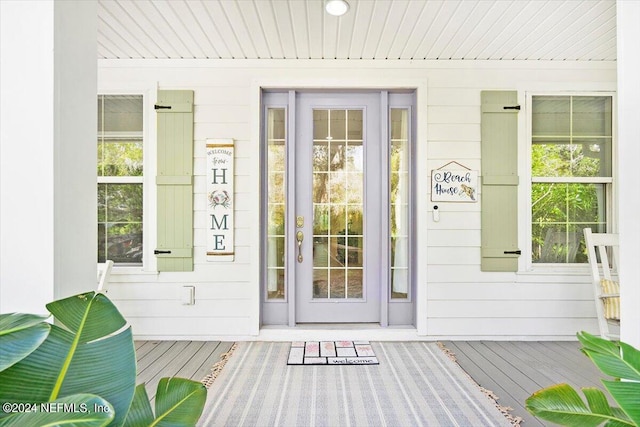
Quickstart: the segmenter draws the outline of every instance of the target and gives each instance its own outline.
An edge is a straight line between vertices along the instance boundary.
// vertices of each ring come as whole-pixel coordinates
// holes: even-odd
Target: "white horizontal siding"
[[[156,310],[150,313],[145,305],[141,305],[138,300],[121,300],[117,301],[117,305],[120,310],[127,313],[127,318],[137,318],[146,317],[161,318],[168,315],[175,318],[205,318],[209,317],[226,318],[230,318],[237,317],[239,313],[246,311],[245,307],[251,302],[246,299],[219,298],[213,299],[204,299],[198,291],[197,298],[197,303],[193,305],[189,305],[175,304],[175,300],[162,300],[158,299],[146,300],[148,305],[153,305]]]
[[[212,314],[202,317],[173,317],[170,312],[159,316],[146,316],[142,317],[126,316],[132,326],[132,330],[135,337],[142,340],[164,339],[197,340],[234,340],[238,338],[253,335],[250,331],[254,328],[254,316],[221,317]]]
[[[461,123],[472,124],[480,124],[481,112],[476,105],[471,106],[459,105],[430,105],[427,109],[427,113],[430,125],[437,124],[457,124]]]
[[[432,207],[426,216],[427,218],[429,228],[435,230],[480,230],[480,212],[466,211],[450,211],[451,206],[443,202],[431,202],[429,206],[437,205],[439,208],[439,221],[436,222],[432,220]]]
[[[472,286],[481,283],[490,283],[503,282],[516,285],[524,284],[533,285],[532,290],[526,291],[530,294],[535,289],[543,289],[543,284],[552,284],[557,287],[556,284],[564,284],[564,286],[571,284],[579,284],[590,292],[589,285],[588,272],[585,270],[584,274],[565,274],[558,272],[547,274],[539,274],[492,272],[480,272],[480,265],[471,265],[467,266],[461,265],[456,266],[448,265],[438,265],[430,264],[428,270],[429,283],[468,283]],[[431,285],[428,290],[438,289]],[[513,289],[519,289],[514,285]],[[576,291],[571,288],[571,292]],[[493,293],[494,292],[490,292],[490,297]]]
[[[190,280],[188,283],[172,282],[159,282],[151,283],[147,278],[147,282],[131,282],[132,281],[111,283],[108,293],[109,297],[115,300],[122,301],[146,301],[150,300],[159,301],[179,300],[180,294],[179,293],[183,286],[197,286],[196,297],[197,301],[202,300],[237,300],[245,298],[246,292],[242,286],[238,286],[238,281],[234,280],[228,280],[213,282],[209,279],[205,281]],[[130,286],[131,283],[136,284]]]
[[[141,273],[136,269],[114,271],[110,295],[134,326],[134,333],[140,337],[197,339],[256,335],[259,325],[259,231],[258,227],[259,191],[256,90],[258,82],[270,87],[342,87],[346,85],[382,87],[382,82],[426,82],[426,97],[422,93],[417,107],[428,119],[418,122],[417,188],[419,192],[417,262],[419,316],[428,337],[545,337],[570,338],[579,330],[595,330],[596,326],[587,271],[569,272],[537,269],[530,273],[486,273],[480,271],[480,203],[447,203],[430,201],[430,172],[453,159],[474,170],[480,170],[480,91],[487,89],[516,89],[523,100],[526,92],[615,90],[615,64],[544,63],[468,61],[439,62],[381,61],[263,61],[99,61],[99,83],[101,90],[113,91],[158,85],[161,89],[191,89],[195,91],[194,217],[195,271],[187,273]],[[206,177],[205,145],[208,138],[233,138],[236,144],[235,185],[235,258],[233,262],[209,262],[206,257]],[[196,305],[182,306],[179,292],[183,285],[196,286]],[[437,203],[441,220],[435,222],[431,213]],[[520,124],[524,128],[527,111],[522,110]],[[522,127],[520,139],[527,138]]]
[[[481,148],[479,140],[477,141],[456,141],[455,143],[451,143],[451,141],[441,141],[430,139],[428,147],[429,159],[440,159],[444,160],[453,158],[462,160],[469,159],[478,160],[480,157]]]
[[[239,121],[244,122],[249,116],[249,105],[194,105],[194,121],[196,126],[200,123],[209,123],[213,116],[217,123],[235,123]]]
[[[207,108],[215,106],[228,107],[244,107],[248,108],[250,97],[250,87],[245,84],[239,86],[229,85],[219,82],[219,85],[214,85],[216,82],[210,80],[209,85],[199,85],[198,92],[194,94],[194,103],[200,108]]]
[[[480,124],[455,123],[451,124],[429,123],[429,141],[446,141],[451,145],[456,144],[459,142],[477,142],[479,145]]]
[[[470,283],[466,282],[431,282],[427,292],[430,302],[439,301],[449,302],[454,301],[495,301],[501,305],[506,301],[548,301],[552,300],[563,301],[592,301],[592,292],[590,286],[582,282],[576,283],[563,283],[553,282],[529,284],[514,283],[508,280],[509,274],[504,274],[505,281],[496,280],[489,282]],[[457,315],[456,311],[452,312]]]
[[[446,229],[440,228],[436,229],[434,228],[429,231],[427,238],[427,247],[453,247],[457,248],[464,247],[479,247],[481,243],[481,234],[479,229],[477,230]]]
[[[458,160],[458,163],[461,163],[465,167],[471,170],[480,171],[480,160],[477,158],[470,158],[462,160],[463,161]],[[429,170],[432,170],[442,168],[446,164],[450,162],[450,160],[446,160],[430,157],[430,159],[427,163]],[[466,202],[467,203],[452,204],[452,209],[462,210],[464,206],[468,206],[472,208],[475,206],[480,206],[476,203]],[[447,167],[462,169],[463,167],[455,164],[451,164]],[[452,156],[446,156],[445,159],[450,159]],[[472,153],[467,153],[468,156]],[[476,210],[480,210],[477,207]]]
[[[445,303],[440,301],[430,301],[427,307],[431,319],[451,319],[451,313],[455,313],[457,318],[478,319],[482,318],[499,319],[532,318],[531,314],[535,313],[537,318],[588,318],[593,316],[593,302],[591,298],[583,301],[572,301],[547,299],[539,300],[522,300],[514,299],[504,300],[497,308],[494,300],[473,300],[449,301]],[[548,334],[550,331],[544,331],[537,334]]]
[[[460,246],[456,247],[448,246],[446,247],[427,247],[427,255],[430,265],[480,265],[480,247],[468,247]]]
[[[472,339],[539,339],[543,340],[554,339],[575,339],[577,331],[586,330],[596,331],[598,327],[595,318],[569,318],[565,316],[550,318],[541,318],[536,315],[530,317],[508,318],[449,318],[445,319],[439,318],[429,319],[428,328],[428,335],[432,337],[444,337],[463,340]]]

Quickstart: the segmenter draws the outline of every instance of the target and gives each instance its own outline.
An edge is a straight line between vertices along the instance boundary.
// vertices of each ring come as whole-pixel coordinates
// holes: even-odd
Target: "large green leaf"
[[[60,323],[67,327],[70,331],[77,335],[78,342],[87,342],[101,338],[116,332],[126,325],[126,321],[116,307],[104,294],[91,292],[85,294],[81,294],[49,303],[46,307]]]
[[[14,414],[0,420],[0,427],[17,426],[30,426],[49,427],[58,426],[99,427],[108,425],[114,417],[113,409],[108,402],[98,396],[87,394],[77,394],[59,399],[52,402],[37,404],[28,407],[26,411]]]
[[[578,337],[583,346],[582,350],[604,374],[617,378],[621,378],[636,381],[640,381],[640,351],[625,343],[620,343],[612,342],[602,338],[591,335],[585,332],[580,332]]]
[[[51,326],[43,321],[49,317],[30,314],[16,313],[0,314],[0,372],[23,359],[36,349],[47,337]]]
[[[145,384],[141,384],[136,387],[133,400],[125,421],[125,426],[130,427],[148,427],[154,422],[154,415],[146,391]]]
[[[6,314],[0,314],[0,335],[11,333],[19,330],[28,328],[39,324],[49,318],[49,316],[20,313],[10,313]]]
[[[166,427],[173,426],[195,426],[202,413],[206,399],[207,391],[202,383],[182,378],[162,378],[158,384],[155,403],[155,413],[156,419],[150,426]]]
[[[526,408],[536,416],[560,425],[576,427],[595,427],[605,423],[610,426],[635,426],[636,424],[611,410],[604,409],[602,399],[592,388],[586,391],[589,403],[599,413],[594,413],[584,402],[576,391],[567,384],[558,384],[536,392],[526,400]]]
[[[45,402],[79,393],[90,393],[100,396],[112,404],[115,411],[113,425],[118,426],[123,422],[132,399],[135,387],[136,364],[133,340],[130,327],[125,327],[126,323],[111,301],[104,295],[91,292],[51,303],[47,306],[56,317],[69,330],[53,325],[47,339],[31,354],[4,371],[0,372],[0,402]]]
[[[577,335],[583,346],[582,350],[602,372],[617,379],[622,379],[626,381],[603,381],[606,388],[625,414],[637,424],[640,425],[640,351],[623,342],[612,342],[583,332]]]
[[[206,399],[207,389],[199,382],[181,378],[162,378],[158,385],[156,393],[155,417],[149,403],[144,383],[137,386],[135,396],[125,422],[126,427],[173,426],[195,426],[202,413]]]
[[[638,425],[640,425],[640,383],[628,381],[603,381],[606,388],[625,414]]]
[[[610,406],[604,393],[600,390],[596,388],[582,388],[583,393],[587,399],[588,406],[593,413],[605,415],[609,416],[613,415],[612,410]]]

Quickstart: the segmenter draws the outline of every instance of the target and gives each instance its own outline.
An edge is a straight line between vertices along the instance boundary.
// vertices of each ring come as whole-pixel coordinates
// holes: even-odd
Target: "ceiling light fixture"
[[[349,9],[349,4],[344,0],[327,0],[325,4],[325,9],[328,14],[335,16],[341,16],[345,14]]]

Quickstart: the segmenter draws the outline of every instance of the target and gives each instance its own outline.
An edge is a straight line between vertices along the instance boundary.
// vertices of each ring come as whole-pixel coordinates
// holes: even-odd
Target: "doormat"
[[[287,365],[379,365],[378,360],[369,341],[298,341],[292,342],[288,358]]]

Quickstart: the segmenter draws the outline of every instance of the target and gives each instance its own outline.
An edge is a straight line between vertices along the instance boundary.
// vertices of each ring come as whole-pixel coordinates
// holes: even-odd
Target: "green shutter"
[[[157,191],[157,217],[158,225],[156,257],[158,271],[193,271],[193,91],[181,90],[172,91],[162,90],[158,92],[157,108],[157,175],[156,179]]]
[[[519,108],[516,91],[482,91],[481,96],[481,159],[482,177],[481,220],[481,271],[517,271],[520,250],[518,246],[518,225],[517,218],[518,210],[517,193],[518,189],[517,156],[517,125]]]

